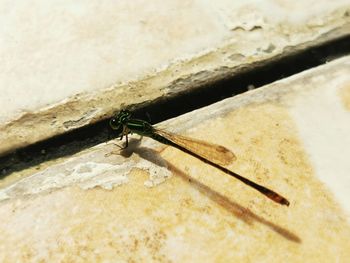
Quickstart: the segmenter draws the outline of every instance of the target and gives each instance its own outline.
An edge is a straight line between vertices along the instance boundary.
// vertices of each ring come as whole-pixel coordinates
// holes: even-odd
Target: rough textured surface
[[[148,139],[132,139],[129,151],[111,154],[112,149],[119,149],[111,143],[102,144],[65,159],[61,159],[33,169],[30,175],[1,188],[0,257],[1,262],[25,261],[30,262],[45,261],[82,262],[86,261],[167,262],[333,262],[346,262],[350,255],[349,191],[342,187],[349,184],[349,162],[345,159],[349,154],[350,144],[346,136],[350,131],[350,112],[344,103],[344,88],[350,84],[350,58],[347,57],[324,66],[190,113],[162,124],[163,128],[183,134],[221,144],[235,152],[238,160],[227,167],[286,196],[291,202],[290,208],[279,206],[236,180],[171,147],[163,146]]]
[[[339,95],[340,96],[345,108],[349,111],[350,111],[350,85],[348,81],[347,83],[343,83],[345,84],[340,88]]]
[[[348,0],[326,1],[252,1],[216,1],[214,6],[211,1],[163,1],[157,0],[117,1],[51,1],[39,0],[15,3],[7,0],[1,0],[0,33],[0,60],[2,61],[0,75],[0,155],[4,153],[94,122],[111,115],[113,111],[125,105],[142,103],[191,88],[199,82],[204,83],[238,71],[243,67],[253,67],[255,62],[270,59],[349,33],[349,4]]]

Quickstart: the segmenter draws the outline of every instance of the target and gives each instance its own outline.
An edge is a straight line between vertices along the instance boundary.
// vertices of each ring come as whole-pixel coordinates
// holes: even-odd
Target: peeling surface
[[[127,175],[134,166],[135,162],[131,160],[127,161],[120,157],[115,159],[110,163],[104,162],[99,162],[101,158],[98,153],[84,155],[84,157],[74,158],[59,164],[51,166],[43,171],[34,174],[28,177],[22,179],[9,187],[2,189],[0,193],[10,198],[47,192],[68,186],[77,185],[83,189],[89,189],[99,186],[102,188],[110,190],[115,186],[127,183],[128,181]]]
[[[152,187],[163,183],[171,174],[163,160],[157,160],[154,156],[140,160],[140,157],[133,155],[126,159],[119,153],[109,152],[98,150],[102,146],[100,145],[88,151],[85,154],[70,158],[66,161],[52,165],[42,171],[35,173],[16,182],[4,188],[0,189],[0,201],[12,198],[17,198],[27,195],[32,195],[50,192],[62,188],[73,186],[77,186],[85,190],[91,189],[97,187],[107,190],[112,190],[114,187],[129,183],[128,175],[132,169],[136,168],[145,171],[149,174],[149,179],[144,182],[145,186]],[[131,144],[129,152],[135,147]]]
[[[63,121],[63,126],[68,130],[72,128],[77,128],[85,125],[89,123],[89,118],[90,120],[92,115],[93,116],[100,110],[95,109],[91,109],[93,110],[90,110],[85,113],[84,113],[82,117],[76,120],[71,120],[64,122]]]
[[[285,32],[292,29],[293,26],[298,27],[305,27],[305,25],[312,27],[320,27],[326,24],[327,19],[331,18],[333,12],[337,12],[342,13],[345,17],[347,8],[349,8],[349,2],[346,0],[338,0],[334,2],[311,0],[301,2],[289,1],[262,1],[257,0],[239,1],[221,0],[214,3],[210,1],[206,1],[217,14],[229,29],[233,30],[239,27],[247,31],[251,31],[254,27],[265,28],[270,28],[276,26],[276,24],[284,28]],[[323,17],[326,13],[327,18]],[[308,8],[312,5],[312,9]]]

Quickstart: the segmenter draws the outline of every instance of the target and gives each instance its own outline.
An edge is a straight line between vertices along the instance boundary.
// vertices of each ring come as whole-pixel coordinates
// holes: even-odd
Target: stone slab
[[[349,0],[327,1],[233,1],[221,0],[214,3],[210,1],[162,1],[158,0],[116,1],[50,1],[40,0],[16,2],[1,0],[0,57],[1,62],[0,79],[0,155],[108,117],[125,105],[132,105],[144,103],[190,89],[201,83],[212,82],[228,74],[235,74],[243,68],[255,67],[257,62],[267,61],[292,52],[346,35],[350,32]]]
[[[252,189],[212,167],[169,146],[165,146],[146,138],[133,137],[127,150],[120,152],[116,141],[101,144],[74,155],[57,160],[13,174],[1,182],[0,223],[0,262],[24,261],[29,262],[47,261],[78,262],[95,261],[150,262],[346,262],[350,255],[349,161],[350,149],[349,133],[350,129],[350,56],[331,63],[189,113],[162,123],[158,127],[166,130],[223,145],[235,153],[238,159],[226,167],[278,192],[289,199],[290,207],[277,205]]]

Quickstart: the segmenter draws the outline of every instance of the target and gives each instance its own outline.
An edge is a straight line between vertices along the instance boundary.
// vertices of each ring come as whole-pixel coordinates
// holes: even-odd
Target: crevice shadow
[[[316,41],[314,45],[289,51],[262,61],[249,62],[249,68],[245,63],[238,67],[222,67],[216,70],[206,72],[199,79],[196,74],[184,78],[180,77],[164,88],[178,90],[165,96],[158,97],[150,101],[137,103],[126,106],[134,112],[135,118],[148,119],[147,115],[152,116],[152,125],[208,105],[247,91],[249,86],[260,87],[303,71],[323,64],[344,56],[350,54],[350,34],[340,34],[339,36],[330,38],[322,36],[322,40]],[[116,136],[114,131],[109,128],[109,120],[111,113],[100,117],[105,118],[82,127],[77,127],[68,131],[23,147],[0,153],[0,180],[9,176],[13,173],[39,165],[44,162],[72,155],[95,145],[108,141]],[[187,83],[191,83],[191,89],[182,88]]]
[[[177,168],[169,162],[161,157],[159,153],[151,148],[143,147],[138,147],[140,140],[131,139],[129,142],[129,147],[120,151],[121,156],[129,157],[133,153],[137,154],[141,158],[149,161],[159,166],[165,167],[166,166],[174,173],[186,182],[190,182],[191,185],[197,189],[200,193],[204,194],[209,197],[209,198],[247,224],[251,225],[255,222],[262,224],[269,228],[283,237],[288,240],[297,243],[302,243],[301,238],[287,229],[256,214],[249,209],[244,207],[218,192],[212,189],[206,185],[199,181],[191,177],[182,171]]]

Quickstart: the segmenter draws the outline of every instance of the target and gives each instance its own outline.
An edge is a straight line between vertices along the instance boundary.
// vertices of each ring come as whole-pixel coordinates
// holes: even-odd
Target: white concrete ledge
[[[11,3],[5,0],[1,0],[0,59],[1,63],[0,78],[0,155],[16,149],[88,124],[109,116],[123,105],[142,103],[187,89],[191,89],[192,81],[180,84],[178,80],[198,78],[206,81],[221,77],[228,69],[232,73],[239,70],[241,65],[254,67],[254,63],[278,57],[298,49],[349,34],[349,2],[345,0],[329,1],[301,1],[216,1],[215,5],[209,1],[132,1],[91,1],[87,2],[53,1],[36,0]]]

